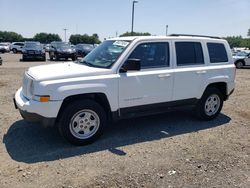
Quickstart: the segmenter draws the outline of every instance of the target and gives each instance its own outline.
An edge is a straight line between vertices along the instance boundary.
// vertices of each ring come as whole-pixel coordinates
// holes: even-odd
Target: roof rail
[[[210,36],[202,35],[198,35],[184,34],[172,34],[168,36],[177,36],[175,37],[179,36],[183,36],[196,37],[204,37],[218,39],[222,39],[220,37]]]

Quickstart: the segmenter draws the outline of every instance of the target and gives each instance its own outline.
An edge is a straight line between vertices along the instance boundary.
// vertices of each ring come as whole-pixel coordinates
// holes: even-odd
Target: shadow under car
[[[102,137],[91,145],[81,146],[77,147],[69,144],[61,138],[56,128],[44,128],[36,124],[28,123],[23,120],[18,121],[12,124],[7,132],[4,136],[3,142],[4,142],[7,150],[12,159],[20,162],[31,163],[46,161],[50,161],[81,155],[107,150],[117,155],[127,155],[124,151],[117,149],[118,147],[130,145],[172,137],[178,135],[204,130],[227,124],[232,119],[224,114],[221,114],[215,119],[211,121],[200,121],[193,117],[190,112],[182,111],[178,111],[176,112],[171,112],[163,114],[138,118],[119,121],[107,126]]]

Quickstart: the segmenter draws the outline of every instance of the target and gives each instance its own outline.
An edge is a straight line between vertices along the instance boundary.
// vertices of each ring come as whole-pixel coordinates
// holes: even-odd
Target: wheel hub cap
[[[220,105],[220,99],[218,95],[214,94],[210,96],[209,96],[206,101],[205,106],[205,113],[209,116],[211,116],[217,113],[219,109]]]
[[[90,110],[82,110],[78,112],[72,117],[72,118],[70,122],[70,132],[77,138],[81,139],[85,139],[89,138],[94,135],[97,131],[99,127],[100,123],[100,121],[99,117],[94,111]]]

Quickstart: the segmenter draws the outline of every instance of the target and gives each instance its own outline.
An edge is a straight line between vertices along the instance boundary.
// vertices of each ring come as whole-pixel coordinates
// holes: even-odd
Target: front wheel
[[[196,108],[196,112],[199,118],[203,120],[211,120],[217,117],[221,110],[223,105],[223,96],[220,91],[216,88],[208,88],[204,93],[202,97],[198,103]]]
[[[59,130],[62,136],[68,141],[72,144],[77,145],[84,145],[89,144],[93,142],[99,138],[103,132],[106,121],[106,116],[105,112],[101,106],[96,102],[91,100],[85,99],[86,100],[77,101],[70,103],[63,111],[60,117],[59,124]]]
[[[73,60],[71,61],[75,61],[77,58],[75,54],[74,57],[73,55],[71,59]]]

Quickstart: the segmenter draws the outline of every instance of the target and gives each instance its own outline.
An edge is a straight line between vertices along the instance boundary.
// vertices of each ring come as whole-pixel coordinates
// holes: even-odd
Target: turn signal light
[[[40,96],[40,102],[47,102],[51,99],[50,98],[49,96]]]

